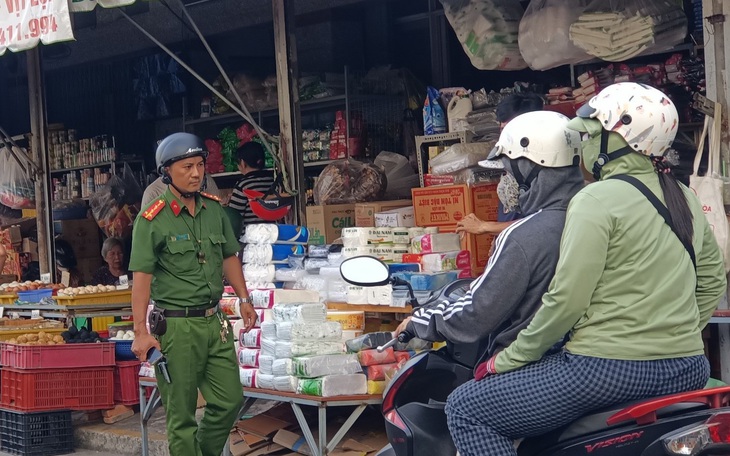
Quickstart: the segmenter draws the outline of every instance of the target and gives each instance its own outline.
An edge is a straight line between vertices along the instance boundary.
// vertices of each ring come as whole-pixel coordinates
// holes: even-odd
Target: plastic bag
[[[582,13],[586,6],[588,0],[533,0],[529,5],[519,25],[519,48],[527,64],[534,70],[547,70],[558,66],[578,63],[592,58],[585,50],[578,47],[570,40],[569,29]]]
[[[316,182],[314,189],[314,198],[317,205],[354,203],[379,200],[383,198],[387,185],[387,179],[384,171],[376,165],[358,162],[353,160],[338,160],[325,167]]]
[[[687,19],[680,5],[668,0],[592,0],[569,30],[570,38],[575,45],[592,55],[607,61],[622,61],[640,55],[666,50],[683,41],[687,33]]]
[[[30,209],[35,208],[35,186],[30,176],[21,166],[15,158],[6,147],[0,148],[0,165],[3,171],[0,175],[0,203],[12,209]],[[20,148],[12,146],[16,156],[20,157]],[[23,163],[27,170],[30,171],[29,164]]]
[[[445,151],[430,160],[431,173],[437,175],[441,175],[453,173],[473,166],[478,165],[479,161],[486,159],[490,151],[494,146],[495,142],[479,142],[481,143],[458,144],[454,144]]]
[[[474,67],[483,70],[516,70],[525,69],[527,65],[522,56],[518,44],[518,27],[524,11],[520,3],[512,0],[440,0],[444,8],[446,16],[464,50]]]
[[[120,237],[125,238],[131,235],[134,220],[138,212],[143,193],[133,175],[129,166],[125,164],[123,175],[114,175],[102,189],[91,196],[90,205],[94,218],[101,229],[110,237]]]
[[[375,158],[374,163],[384,169],[387,182],[386,195],[391,198],[400,199],[411,199],[411,189],[419,186],[419,177],[413,170],[409,162],[408,158],[400,154],[386,151],[383,151]]]
[[[424,131],[424,135],[430,135],[446,133],[447,129],[446,118],[444,111],[439,102],[440,94],[436,88],[429,86],[427,89],[427,95],[424,102],[423,109]]]

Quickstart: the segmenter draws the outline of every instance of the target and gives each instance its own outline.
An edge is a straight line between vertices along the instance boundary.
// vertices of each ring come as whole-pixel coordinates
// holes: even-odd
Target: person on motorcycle
[[[476,368],[475,379],[460,386],[449,396],[446,408],[449,429],[461,456],[485,455],[500,456],[516,455],[514,439],[545,433],[565,425],[594,410],[626,402],[703,388],[709,378],[709,363],[705,357],[701,333],[727,288],[723,259],[697,197],[671,175],[670,166],[673,156],[669,148],[677,133],[678,113],[672,101],[662,92],[642,83],[617,83],[606,88],[577,111],[578,116],[568,126],[586,134],[581,153],[587,169],[592,170],[597,182],[587,186],[570,201],[555,275],[537,313],[512,344]],[[570,339],[560,353],[542,356],[569,331]]]
[[[546,292],[558,261],[560,240],[569,201],[583,187],[583,178],[580,169],[580,137],[577,132],[567,129],[569,118],[561,114],[548,111],[536,111],[520,115],[506,125],[488,159],[503,164],[505,174],[501,179],[497,190],[499,198],[508,210],[518,209],[523,216],[500,234],[494,243],[494,251],[483,274],[472,282],[466,294],[455,302],[446,301],[430,306],[419,308],[399,326],[396,335],[405,330],[418,338],[434,341],[446,340],[465,344],[488,340],[486,352],[482,354],[481,360],[485,360],[510,344],[521,330],[525,328],[540,305],[542,296]]]

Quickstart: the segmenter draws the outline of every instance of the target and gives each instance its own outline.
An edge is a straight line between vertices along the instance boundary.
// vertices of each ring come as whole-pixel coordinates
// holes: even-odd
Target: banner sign
[[[132,5],[136,0],[70,0],[70,6],[71,12],[86,12],[91,11],[98,5],[105,8],[119,7]]]
[[[67,0],[0,0],[0,55],[4,54],[6,50],[16,52],[34,48],[40,41],[44,44],[50,44],[74,39]]]

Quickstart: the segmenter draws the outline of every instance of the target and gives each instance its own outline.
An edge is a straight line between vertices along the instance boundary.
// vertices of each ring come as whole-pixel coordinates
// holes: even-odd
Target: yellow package
[[[377,381],[367,380],[367,394],[372,395],[382,395],[386,386],[387,382],[385,381]]]

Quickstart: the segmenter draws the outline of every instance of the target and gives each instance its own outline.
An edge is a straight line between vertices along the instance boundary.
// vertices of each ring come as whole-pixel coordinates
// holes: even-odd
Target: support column
[[[280,128],[279,145],[282,157],[291,181],[291,188],[299,192],[292,213],[293,223],[300,224],[306,224],[305,208],[306,204],[306,186],[303,166],[301,120],[299,103],[298,80],[298,68],[295,35],[295,0],[272,0],[277,81],[278,101]]]
[[[722,105],[723,119],[721,138],[721,156],[723,167],[727,167],[728,159],[728,103],[730,96],[727,84],[726,62],[730,61],[730,35],[725,28],[728,11],[727,2],[720,0],[702,0],[703,26],[707,96],[711,100]],[[721,379],[725,382],[730,383],[730,324],[718,324],[719,353],[720,361]],[[718,307],[723,310],[728,308],[727,295],[720,303]]]
[[[53,234],[50,199],[49,165],[47,154],[47,128],[45,95],[41,62],[41,51],[38,46],[26,52],[29,93],[31,134],[30,143],[31,157],[38,167],[34,174],[37,221],[39,265],[41,274],[52,272],[51,280],[55,282],[53,262]]]

